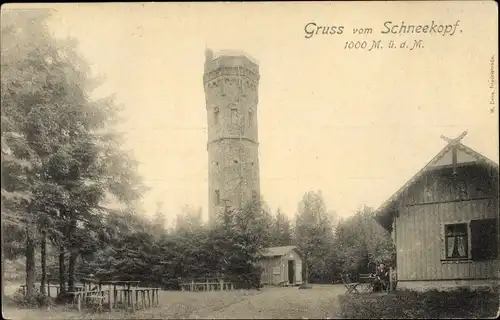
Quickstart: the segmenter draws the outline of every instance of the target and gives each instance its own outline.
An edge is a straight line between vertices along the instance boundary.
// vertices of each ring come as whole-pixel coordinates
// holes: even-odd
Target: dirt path
[[[241,301],[223,308],[215,312],[204,314],[202,309],[199,314],[192,314],[189,318],[211,319],[215,318],[226,319],[232,318],[241,319],[256,319],[291,318],[298,319],[327,318],[340,318],[340,313],[337,296],[343,292],[341,287],[331,286],[315,286],[311,289],[300,290],[296,288],[267,288],[261,293],[257,295],[247,297]]]

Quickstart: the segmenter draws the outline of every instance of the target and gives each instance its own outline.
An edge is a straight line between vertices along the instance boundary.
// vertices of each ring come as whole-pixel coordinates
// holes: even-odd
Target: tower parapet
[[[204,79],[204,82],[206,82],[223,75],[232,75],[236,76],[240,75],[254,81],[258,82],[260,78],[259,73],[259,65],[258,61],[242,51],[226,51],[231,53],[229,54],[225,55],[221,52],[213,53],[206,56]]]

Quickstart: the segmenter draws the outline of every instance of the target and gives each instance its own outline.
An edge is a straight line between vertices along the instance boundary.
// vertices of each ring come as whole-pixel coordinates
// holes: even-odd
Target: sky
[[[463,143],[498,163],[498,92],[490,88],[490,60],[492,56],[497,71],[497,9],[493,2],[395,3],[279,3],[219,3],[71,4],[51,5],[57,9],[50,22],[52,33],[58,37],[72,36],[79,41],[81,53],[93,67],[95,74],[106,76],[106,81],[96,94],[115,94],[118,103],[123,104],[126,121],[120,128],[126,135],[126,146],[140,163],[139,172],[151,189],[143,198],[143,209],[151,216],[156,209],[156,201],[162,201],[167,218],[173,219],[183,205],[201,206],[207,220],[208,190],[207,118],[202,78],[205,48],[244,50],[260,62],[260,74],[258,115],[260,174],[262,195],[273,211],[279,208],[293,218],[303,194],[311,190],[321,190],[328,208],[345,218],[365,204],[377,208],[447,144],[440,135],[454,137],[467,130]],[[454,24],[458,19],[460,31],[453,36],[431,35],[381,35],[384,22],[415,24]],[[380,39],[386,45],[388,41],[422,40],[424,49],[344,50],[345,41],[367,40],[369,44]],[[320,25],[345,26],[342,35],[318,35],[306,40],[303,26],[310,22]],[[354,27],[373,28],[372,35],[352,35]],[[488,102],[493,91],[495,106]]]

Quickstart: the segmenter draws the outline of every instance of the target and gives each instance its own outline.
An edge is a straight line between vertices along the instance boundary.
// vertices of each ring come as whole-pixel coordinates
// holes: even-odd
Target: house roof
[[[460,139],[453,139],[453,140],[443,137],[449,143],[434,157],[419,171],[412,177],[397,191],[375,211],[375,220],[387,230],[391,229],[393,217],[393,210],[391,210],[401,195],[405,192],[426,172],[435,168],[445,167],[449,166],[452,156],[452,150],[454,146],[457,151],[456,156],[457,164],[463,164],[482,163],[497,170],[499,169],[499,165],[493,161],[461,143],[460,140],[467,132],[463,133]]]
[[[266,257],[270,257],[283,256],[288,254],[293,250],[297,250],[297,246],[282,246],[278,247],[274,247],[264,248],[263,251],[263,256]]]

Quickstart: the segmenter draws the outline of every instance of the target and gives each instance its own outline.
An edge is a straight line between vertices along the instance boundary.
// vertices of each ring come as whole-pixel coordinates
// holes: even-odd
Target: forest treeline
[[[298,201],[297,213],[271,212],[264,201],[250,203],[242,210],[226,210],[219,217],[217,227],[209,228],[203,224],[200,211],[187,207],[180,210],[174,228],[165,229],[165,213],[159,208],[150,220],[140,210],[140,199],[147,190],[137,170],[137,163],[123,147],[124,136],[116,129],[120,121],[120,108],[112,97],[96,97],[95,92],[103,80],[93,76],[92,69],[79,53],[75,39],[60,39],[52,36],[47,25],[50,11],[24,10],[2,10],[1,29],[2,37],[1,60],[2,236],[2,260],[24,257],[26,264],[27,297],[35,296],[34,281],[45,284],[48,278],[57,278],[61,284],[61,292],[73,290],[79,277],[91,275],[103,279],[137,280],[174,289],[179,278],[223,276],[247,287],[259,287],[260,273],[257,262],[263,248],[271,246],[297,245],[304,255],[304,278],[311,282],[331,282],[337,280],[340,272],[361,270],[369,261],[393,263],[395,254],[391,237],[373,220],[373,210],[365,207],[348,219],[339,219],[327,208],[320,191],[309,191]],[[120,210],[109,207],[110,201],[120,205]]]

